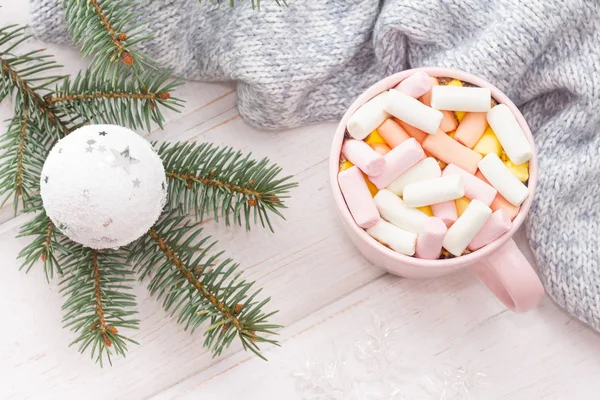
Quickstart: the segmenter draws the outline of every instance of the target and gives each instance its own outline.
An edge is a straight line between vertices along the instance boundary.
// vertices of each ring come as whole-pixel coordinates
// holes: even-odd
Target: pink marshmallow
[[[391,151],[384,156],[386,162],[383,172],[379,175],[368,178],[378,189],[382,189],[388,186],[393,181],[425,157],[424,151],[419,144],[414,138],[410,138],[392,149]]]
[[[512,228],[512,224],[509,214],[503,209],[498,209],[497,211],[493,212],[487,220],[482,228],[476,235],[469,244],[468,248],[473,251],[478,249],[488,244],[497,239]]]
[[[434,216],[440,219],[444,222],[447,227],[450,227],[458,218],[458,214],[455,202],[452,200],[448,201],[431,205],[432,213],[433,211]]]
[[[349,139],[351,140],[346,140],[342,148],[342,152],[345,158],[360,169],[369,176],[377,176],[383,172],[386,162],[383,156],[371,148],[368,144],[361,140]]]
[[[419,258],[432,260],[440,258],[444,236],[447,231],[447,226],[442,220],[436,217],[429,217],[423,224],[418,236],[416,247],[415,256]]]
[[[465,188],[465,196],[472,200],[472,199],[476,199],[488,206],[490,206],[497,194],[497,190],[485,182],[454,164],[448,164],[444,170],[442,176],[457,175],[463,177]]]
[[[346,170],[339,172],[338,177],[338,183],[349,210],[358,226],[365,229],[370,228],[377,224],[380,218],[377,208],[368,188],[364,177],[361,171],[358,167],[354,166]]]
[[[417,98],[422,96],[431,90],[433,83],[431,77],[427,73],[423,72],[418,72],[400,82],[400,83],[394,88],[405,94],[414,98]]]

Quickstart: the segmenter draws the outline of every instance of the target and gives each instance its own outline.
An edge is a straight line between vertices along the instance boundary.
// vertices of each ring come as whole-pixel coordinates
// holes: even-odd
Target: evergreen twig
[[[56,230],[54,224],[46,215],[43,207],[39,206],[37,210],[38,214],[30,221],[21,227],[18,237],[31,236],[35,238],[25,247],[20,252],[18,257],[22,260],[21,269],[25,269],[28,272],[37,261],[42,261],[45,274],[48,281],[53,278],[55,273],[62,275],[63,272],[58,259],[60,251],[65,252],[65,249],[60,242],[65,239],[61,233]]]
[[[88,70],[83,73],[79,73],[72,82],[68,76],[54,93],[45,97],[46,103],[51,104],[67,113],[74,113],[84,120],[94,123],[109,123],[127,126],[133,129],[143,127],[150,132],[151,126],[151,121],[162,127],[164,119],[160,108],[164,107],[179,112],[184,102],[171,94],[183,82],[176,80],[171,80],[168,74],[151,70],[144,73],[139,78],[134,78],[129,74],[123,74],[111,81],[107,81],[100,75]]]
[[[65,326],[78,334],[70,345],[77,345],[81,353],[91,348],[91,357],[102,366],[105,358],[112,364],[111,358],[112,352],[124,356],[129,343],[138,344],[133,340],[123,335],[122,329],[137,329],[139,321],[134,318],[136,302],[129,285],[133,280],[133,273],[126,262],[126,258],[122,252],[113,250],[99,251],[68,242],[68,251],[61,253],[60,261],[63,266],[64,275],[61,291],[66,300],[63,306]]]
[[[171,212],[164,215],[153,228],[130,248],[130,262],[135,265],[141,279],[152,275],[148,288],[152,294],[163,300],[163,307],[172,313],[179,313],[178,321],[193,332],[208,320],[210,325],[204,330],[205,340],[204,345],[212,351],[214,356],[219,356],[238,336],[244,348],[250,350],[262,358],[258,344],[263,343],[278,344],[275,340],[264,337],[280,327],[267,321],[275,312],[265,314],[262,309],[269,302],[269,298],[261,301],[255,300],[260,291],[253,289],[254,283],[242,279],[238,267],[231,259],[221,260],[222,252],[215,253],[213,249],[217,242],[211,242],[210,236],[203,236],[200,224],[188,222],[185,217],[176,212]]]
[[[83,55],[92,57],[93,71],[108,74],[111,70],[116,77],[119,70],[134,68],[135,69],[148,67],[149,65],[144,56],[138,51],[137,44],[148,39],[152,36],[144,32],[144,27],[134,21],[137,15],[133,10],[136,1],[120,0],[63,0],[63,4],[68,30],[72,37],[75,44],[79,46]]]
[[[252,159],[250,154],[245,155],[228,147],[220,148],[208,143],[164,143],[158,149],[158,153],[163,161],[169,183],[169,204],[172,209],[181,209],[185,214],[193,210],[200,221],[206,216],[213,216],[217,221],[220,215],[228,225],[232,221],[240,225],[244,220],[247,231],[251,229],[251,221],[273,229],[270,219],[270,213],[283,218],[281,210],[286,208],[284,201],[288,196],[289,190],[298,184],[290,182],[291,176],[280,177],[282,169],[265,158],[259,161]]]

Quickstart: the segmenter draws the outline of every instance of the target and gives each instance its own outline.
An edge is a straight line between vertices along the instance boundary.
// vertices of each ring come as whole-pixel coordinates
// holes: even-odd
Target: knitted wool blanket
[[[212,5],[210,1],[184,0],[139,0],[138,7],[154,36],[142,49],[160,65],[185,78],[209,81],[236,80],[239,111],[249,124],[268,129],[283,129],[316,122],[338,120],[359,93],[381,78],[407,68],[422,66],[436,66],[460,69],[481,76],[503,90],[519,107],[530,125],[538,147],[540,170],[538,190],[532,211],[526,223],[528,237],[537,261],[538,272],[550,296],[570,313],[600,331],[600,221],[600,202],[594,200],[600,189],[600,0],[288,0],[289,7],[277,7],[273,0],[262,0],[262,11],[253,11],[247,1],[231,9]],[[68,38],[59,0],[32,0],[32,29],[37,36],[47,41],[68,42]]]

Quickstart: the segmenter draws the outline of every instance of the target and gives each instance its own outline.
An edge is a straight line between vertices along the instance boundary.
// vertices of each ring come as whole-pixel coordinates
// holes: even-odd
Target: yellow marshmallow
[[[448,136],[452,138],[454,138],[455,134],[456,131],[452,131],[448,133]]]
[[[417,209],[423,212],[429,216],[431,217],[434,216],[433,212],[430,206],[424,206],[422,207],[418,207]]]
[[[344,160],[344,161],[340,163],[340,171],[343,171],[348,169],[352,167],[355,164],[353,164],[349,161],[348,160]]]
[[[446,163],[442,161],[438,161],[438,165],[439,164],[441,170],[443,170],[447,165]]]
[[[460,217],[466,209],[469,204],[472,201],[468,198],[466,197],[462,197],[460,198],[455,200],[455,203],[457,211],[458,216]]]
[[[369,180],[367,175],[363,173],[363,178],[364,176],[365,181],[370,192],[372,197],[374,197],[378,192],[378,190],[376,186]]]
[[[366,143],[370,145],[375,144],[385,144],[387,145],[386,141],[381,136],[377,130],[373,130],[370,134],[365,140]]]
[[[494,153],[500,157],[503,150],[501,145],[491,127],[488,127],[485,131],[482,136],[472,149],[484,156],[490,153]]]
[[[529,163],[527,162],[523,164],[517,165],[513,164],[510,160],[508,160],[504,163],[512,173],[522,182],[524,182],[528,180],[529,176],[528,169],[529,171]]]
[[[454,79],[447,84],[447,86],[451,86],[462,87],[464,86],[462,82],[460,80]]]

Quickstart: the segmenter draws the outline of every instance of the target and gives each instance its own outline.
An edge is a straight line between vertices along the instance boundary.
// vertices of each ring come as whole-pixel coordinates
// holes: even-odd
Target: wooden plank
[[[259,399],[354,399],[377,398],[438,399],[449,398],[498,399],[551,399],[586,398],[600,390],[600,384],[596,378],[600,370],[600,348],[597,335],[578,322],[568,317],[546,298],[538,309],[526,314],[516,314],[506,311],[471,274],[465,272],[433,280],[424,281],[406,280],[386,275],[289,327],[284,330],[282,347],[270,349],[266,354],[270,361],[266,363],[239,353],[154,396],[153,400],[210,398],[229,399],[244,398]],[[469,397],[462,397],[462,390],[469,391]],[[405,397],[393,396],[396,390]]]

